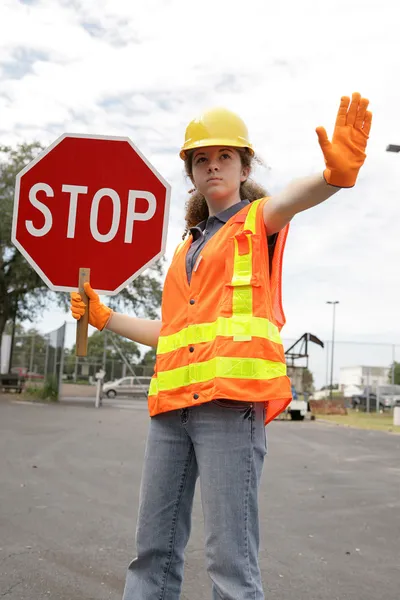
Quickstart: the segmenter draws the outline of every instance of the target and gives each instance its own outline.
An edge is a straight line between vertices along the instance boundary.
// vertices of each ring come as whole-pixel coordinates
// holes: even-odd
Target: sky
[[[292,222],[284,260],[283,293],[287,322],[282,334],[287,344],[309,331],[323,340],[331,340],[332,308],[326,301],[337,299],[336,340],[359,342],[335,346],[335,377],[342,365],[386,365],[391,362],[393,344],[398,344],[396,357],[400,361],[399,274],[400,242],[400,154],[385,152],[387,144],[400,144],[400,39],[398,33],[400,7],[392,0],[337,0],[333,3],[322,0],[239,1],[125,0],[2,0],[0,7],[0,140],[7,145],[36,140],[48,145],[65,132],[128,136],[172,186],[171,204],[166,256],[168,263],[184,228],[184,205],[190,185],[183,175],[183,165],[178,155],[187,123],[206,108],[222,105],[242,115],[257,153],[265,163],[253,175],[273,195],[283,189],[292,179],[323,171],[324,164],[314,128],[322,124],[331,136],[340,97],[358,91],[369,99],[374,118],[365,162],[355,188],[342,191],[323,204],[296,216]],[[325,383],[327,351],[315,347],[309,363],[319,385]],[[52,308],[36,325],[45,332],[73,319],[68,315]],[[75,328],[69,325],[70,342]]]

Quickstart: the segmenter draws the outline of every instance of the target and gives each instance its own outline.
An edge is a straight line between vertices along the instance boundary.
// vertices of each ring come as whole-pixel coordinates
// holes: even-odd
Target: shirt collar
[[[243,208],[250,203],[249,200],[243,200],[233,205],[221,212],[216,214],[215,217],[217,219],[224,223],[225,223],[233,216]]]
[[[214,220],[218,220],[223,223],[225,223],[232,217],[236,214],[243,208],[251,202],[248,200],[242,200],[237,203],[209,218],[199,223],[194,227],[190,228],[190,232],[191,232],[194,238],[198,237],[198,234],[203,232],[206,228],[207,223],[212,219]]]

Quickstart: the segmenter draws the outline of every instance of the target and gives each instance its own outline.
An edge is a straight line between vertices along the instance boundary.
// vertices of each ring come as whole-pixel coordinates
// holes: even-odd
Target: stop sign
[[[16,181],[12,241],[49,287],[56,291],[75,291],[78,287],[80,267],[89,267],[91,286],[101,293],[112,295],[117,293],[161,256],[165,250],[169,208],[170,186],[128,138],[64,134],[18,174]]]

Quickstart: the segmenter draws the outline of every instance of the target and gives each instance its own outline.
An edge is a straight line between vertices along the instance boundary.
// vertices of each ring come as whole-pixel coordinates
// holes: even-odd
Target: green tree
[[[144,366],[148,366],[153,367],[155,363],[156,359],[156,350],[155,348],[151,348],[150,350],[145,353],[142,359],[139,364]]]
[[[119,362],[123,360],[116,347],[120,349],[126,360],[132,365],[137,364],[140,357],[140,351],[136,343],[121,337],[109,331],[95,331],[88,339],[88,343],[87,356],[79,358],[79,363],[96,363],[100,366],[105,356],[106,364],[110,365],[110,361],[115,360]],[[66,374],[70,375],[75,371],[76,353],[76,347],[75,345],[70,349],[65,349],[64,368]]]
[[[394,384],[396,385],[400,385],[400,363],[398,362],[394,362]],[[392,383],[392,378],[393,362],[390,367],[389,375],[388,380],[389,383]]]
[[[312,393],[314,390],[314,378],[312,372],[307,368],[306,367],[303,371],[303,376],[302,374],[303,380],[303,391],[306,392]]]
[[[1,211],[0,228],[0,340],[8,321],[22,320],[34,321],[51,303],[56,303],[67,310],[69,303],[69,295],[61,293],[56,294],[50,291],[33,269],[11,242],[12,218],[13,214],[15,177],[43,148],[38,142],[19,144],[15,149],[8,146],[0,146],[0,207]],[[151,318],[157,317],[161,300],[161,281],[163,262],[159,262],[128,286],[118,295],[110,299],[109,303],[114,309],[123,310],[136,315]]]
[[[29,370],[32,365],[32,370],[44,373],[46,351],[47,341],[45,336],[35,328],[29,328],[28,330],[24,330],[21,326],[17,326],[15,336],[13,351],[13,366],[25,367]]]
[[[133,364],[137,363],[137,359],[140,358],[140,351],[136,343],[125,338],[123,338],[109,331],[95,331],[88,339],[88,343],[87,356],[88,360],[96,359],[101,361],[104,354],[104,346],[106,340],[106,360],[111,359],[116,359],[121,360],[120,355],[112,341],[113,340],[128,361]],[[75,344],[71,350],[73,356],[75,356]]]
[[[139,363],[140,366],[143,367],[143,374],[148,376],[153,374],[153,372],[156,360],[156,348],[152,348],[146,352]]]
[[[137,365],[141,355],[138,345],[131,341],[109,331],[95,331],[88,339],[88,343],[87,356],[78,358],[79,365],[88,364],[91,376],[103,365],[103,357],[106,362],[107,381],[111,378],[113,370],[112,364],[123,365],[123,359],[117,349],[119,348],[126,361],[132,366]],[[65,349],[64,360],[64,373],[70,377],[75,373],[77,363],[76,350],[75,344],[71,349]]]
[[[11,243],[11,234],[14,198],[15,177],[20,170],[35,157],[42,148],[39,143],[23,144],[14,149],[4,146],[0,146],[0,205],[1,209],[0,230],[0,339],[7,321],[15,318],[32,320],[45,308],[48,297],[50,293],[47,287],[22,256]]]
[[[162,258],[143,274],[136,279],[115,296],[109,298],[108,305],[116,311],[126,311],[133,314],[138,317],[148,318],[152,319],[159,318],[162,294],[162,284],[163,270],[165,259]]]

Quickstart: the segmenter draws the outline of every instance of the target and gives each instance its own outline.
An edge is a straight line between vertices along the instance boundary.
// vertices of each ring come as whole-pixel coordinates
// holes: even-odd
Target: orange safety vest
[[[284,352],[280,331],[285,322],[281,299],[281,282],[282,258],[288,231],[288,225],[279,234],[276,242],[270,277],[267,237],[263,216],[263,207],[268,198],[251,202],[233,216],[205,245],[195,264],[190,285],[187,280],[186,255],[192,240],[192,235],[178,246],[165,280],[162,304],[162,324],[157,349],[155,372],[149,388],[149,411],[151,416],[168,411],[197,405],[217,399],[246,400],[266,403],[266,424],[284,410],[291,400],[290,380],[287,376]]]

